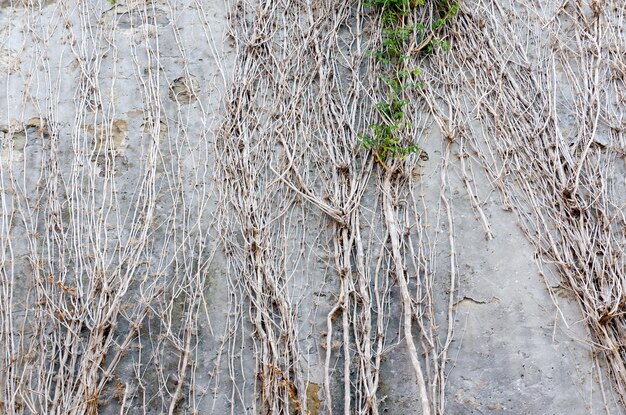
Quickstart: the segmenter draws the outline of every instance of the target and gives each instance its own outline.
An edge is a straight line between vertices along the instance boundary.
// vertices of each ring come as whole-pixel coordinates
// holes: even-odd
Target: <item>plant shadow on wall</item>
[[[418,54],[431,54],[437,47],[448,52],[451,46],[446,40],[436,37],[437,32],[458,13],[459,3],[446,0],[432,2],[427,6],[424,0],[373,0],[362,4],[378,11],[382,34],[381,49],[367,53],[379,62],[383,72],[380,78],[386,88],[386,96],[384,100],[374,104],[381,120],[369,126],[371,133],[358,135],[362,144],[366,149],[371,151],[376,162],[386,169],[389,161],[396,158],[404,158],[411,154],[418,154],[422,150],[407,136],[407,132],[411,126],[406,109],[409,102],[408,93],[423,86],[418,80],[421,70],[410,65],[409,58]],[[421,9],[428,9],[424,16],[418,13]],[[415,16],[419,14],[422,19]]]

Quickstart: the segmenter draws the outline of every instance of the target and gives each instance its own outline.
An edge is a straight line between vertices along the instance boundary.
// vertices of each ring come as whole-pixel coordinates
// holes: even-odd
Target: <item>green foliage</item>
[[[410,26],[397,28],[388,28],[384,29],[383,46],[383,54],[384,52],[389,59],[397,58],[401,58],[405,57],[404,52],[405,54],[406,44],[412,36],[416,36],[418,40],[424,37],[425,27],[419,23]]]
[[[391,90],[396,96],[402,94],[402,92],[420,88],[424,85],[420,82],[414,81],[413,78],[422,74],[422,70],[418,68],[414,68],[412,71],[404,70],[399,70],[393,74],[389,75],[382,75],[380,78]]]
[[[402,14],[406,14],[410,11],[411,7],[415,2],[410,0],[370,0],[363,3],[365,7],[373,7],[382,9],[386,11],[390,11]]]
[[[451,4],[445,1],[441,3],[445,6],[444,10],[445,14],[441,17],[436,20],[431,26],[432,30],[436,30],[445,25],[448,21],[450,19],[456,16],[458,12],[460,5],[459,1]]]
[[[377,162],[384,166],[386,161],[398,157],[403,158],[411,154],[420,152],[419,147],[413,144],[406,144],[402,138],[402,132],[410,126],[405,109],[409,102],[406,96],[407,91],[423,87],[422,83],[415,80],[422,73],[419,68],[408,69],[407,65],[409,44],[421,45],[420,49],[423,53],[430,54],[437,48],[448,52],[451,46],[447,41],[434,37],[434,32],[446,25],[448,21],[458,13],[459,2],[451,3],[447,0],[441,0],[437,6],[437,20],[426,25],[419,23],[406,25],[407,16],[416,8],[424,5],[424,0],[367,0],[363,5],[379,9],[383,35],[381,50],[368,53],[387,69],[380,78],[389,89],[387,100],[374,104],[381,118],[380,122],[370,125],[371,134],[359,134],[363,146],[372,152]]]
[[[367,150],[372,150],[378,162],[384,164],[389,158],[400,157],[405,157],[412,153],[417,153],[421,150],[415,145],[406,145],[401,143],[402,139],[397,133],[406,126],[400,119],[395,121],[372,124],[369,128],[373,131],[373,135],[361,135],[362,144]]]
[[[367,150],[372,150],[378,162],[384,164],[391,157],[404,157],[412,153],[416,153],[420,151],[418,147],[414,145],[402,145],[401,130],[410,127],[410,123],[405,121],[406,117],[404,109],[409,102],[407,99],[403,99],[393,93],[389,102],[379,102],[375,106],[382,118],[381,122],[370,125],[371,135],[367,134],[360,135],[363,145]]]
[[[434,39],[431,41],[426,45],[424,50],[426,54],[431,54],[434,50],[436,47],[440,48],[444,51],[447,52],[451,49],[451,45],[447,41],[439,39]]]

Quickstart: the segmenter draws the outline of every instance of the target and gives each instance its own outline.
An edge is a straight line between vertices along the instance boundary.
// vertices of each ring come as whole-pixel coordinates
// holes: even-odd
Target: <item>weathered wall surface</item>
[[[407,64],[422,68],[424,88],[407,95],[412,124],[404,131],[424,151],[382,166],[363,147],[359,138],[378,117],[373,105],[383,99],[377,64],[368,54],[381,41],[375,13],[355,2],[250,2],[139,0],[121,2],[60,0],[40,2],[0,1],[0,120],[1,242],[0,307],[2,343],[0,413],[103,414],[383,413],[394,414],[623,414],[623,339],[623,279],[624,135],[624,10],[618,3],[568,5],[463,3],[457,20],[443,33],[453,50],[412,57]],[[540,179],[561,174],[573,185],[565,201],[553,202],[559,183]],[[573,199],[580,205],[575,221],[560,208]],[[542,148],[564,151],[544,160]],[[594,173],[601,179],[598,192],[591,185]],[[580,260],[593,251],[596,259]]]
[[[224,4],[128,2],[116,5],[105,2],[74,2],[18,3],[2,9],[2,112],[3,298],[3,413],[95,413],[138,412],[174,413],[202,407],[204,414],[212,399],[210,376],[228,320],[226,276],[222,265],[213,259],[220,238],[209,230],[215,221],[216,190],[213,182],[215,153],[213,143],[224,86],[224,68],[233,60],[224,57],[226,12]]]

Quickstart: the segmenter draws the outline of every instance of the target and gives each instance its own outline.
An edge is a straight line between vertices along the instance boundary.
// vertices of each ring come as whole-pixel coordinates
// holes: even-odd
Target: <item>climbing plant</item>
[[[436,37],[436,33],[453,17],[457,14],[459,3],[445,0],[430,4],[433,12],[427,14],[431,21],[414,22],[412,16],[418,7],[426,7],[424,0],[371,0],[363,3],[366,6],[377,10],[383,36],[380,49],[368,53],[379,62],[382,70],[380,77],[386,88],[386,96],[384,100],[374,104],[381,120],[369,126],[370,133],[360,134],[361,142],[365,148],[372,151],[375,161],[386,167],[386,163],[389,159],[397,157],[403,158],[412,153],[420,153],[420,147],[403,137],[402,132],[407,130],[410,124],[405,108],[408,104],[407,91],[422,87],[422,83],[417,80],[422,71],[418,68],[410,68],[408,58],[420,53],[431,54],[436,47],[446,51],[450,50],[450,45],[447,41]]]

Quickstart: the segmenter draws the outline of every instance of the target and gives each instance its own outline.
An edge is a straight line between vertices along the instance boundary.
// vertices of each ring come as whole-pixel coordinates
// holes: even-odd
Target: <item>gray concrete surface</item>
[[[42,2],[42,8],[0,5],[0,85],[4,85],[0,106],[2,134],[3,260],[4,276],[12,278],[15,313],[36,290],[38,279],[29,277],[34,258],[46,263],[37,273],[62,272],[70,285],[78,252],[96,255],[99,248],[108,262],[104,269],[122,275],[116,253],[133,244],[142,200],[154,199],[154,211],[150,211],[150,242],[133,261],[145,261],[123,301],[130,306],[150,292],[151,277],[169,296],[144,324],[144,356],[139,346],[121,362],[100,406],[101,413],[168,413],[169,402],[158,397],[160,388],[176,389],[176,381],[166,375],[177,371],[180,364],[179,345],[154,340],[172,329],[183,340],[181,327],[192,294],[175,289],[160,276],[191,274],[195,263],[202,278],[192,370],[175,413],[234,414],[253,413],[256,343],[250,339],[249,314],[242,297],[241,310],[232,309],[234,297],[245,296],[245,290],[237,286],[215,225],[221,183],[214,182],[216,132],[223,117],[222,105],[236,58],[226,33],[228,6],[220,1],[128,1],[115,6],[106,2]],[[459,149],[453,146],[448,171],[447,195],[451,202],[453,229],[448,229],[440,204],[442,157],[447,143],[433,124],[420,144],[431,156],[421,164],[421,179],[413,192],[423,197],[438,307],[438,315],[444,319],[450,268],[449,232],[453,232],[458,286],[454,301],[454,337],[449,354],[446,400],[448,414],[623,414],[611,392],[611,384],[591,356],[584,320],[566,292],[552,291],[561,308],[557,309],[546,286],[556,284],[551,268],[541,268],[516,219],[476,165],[474,188],[494,237],[489,241],[461,179]],[[326,315],[334,303],[338,282],[332,277],[321,239],[330,237],[323,218],[303,211],[289,251],[301,252],[302,258],[286,265],[295,278],[289,286],[297,309],[301,348],[305,353],[309,414],[324,413],[323,372]],[[421,413],[405,346],[398,333],[398,345],[390,349],[381,367],[380,413],[407,415]],[[51,224],[48,214],[60,212],[66,235],[71,235],[77,212],[94,213],[98,204],[118,211],[91,225],[106,238],[102,245],[86,244],[84,251],[51,243],[44,237]],[[115,379],[133,379],[136,370],[145,370],[145,383],[129,402],[114,392]],[[91,196],[92,208],[76,209],[64,201],[73,188],[75,200]],[[376,182],[369,183],[365,209],[376,210]],[[341,370],[332,373],[334,401],[341,401]],[[45,214],[39,216],[27,206],[45,199]],[[170,328],[157,319],[157,312],[169,312]],[[84,109],[84,94],[91,96],[95,106]],[[59,192],[50,191],[50,178],[56,176]],[[608,400],[608,412],[604,407],[600,381]],[[399,325],[398,314],[391,317],[390,326]],[[160,358],[161,366],[152,372],[151,365]],[[64,255],[65,264],[49,256]],[[52,162],[59,174],[47,170]],[[120,318],[121,328],[131,324]],[[342,412],[338,403],[332,413]],[[87,229],[74,236],[91,234]]]

